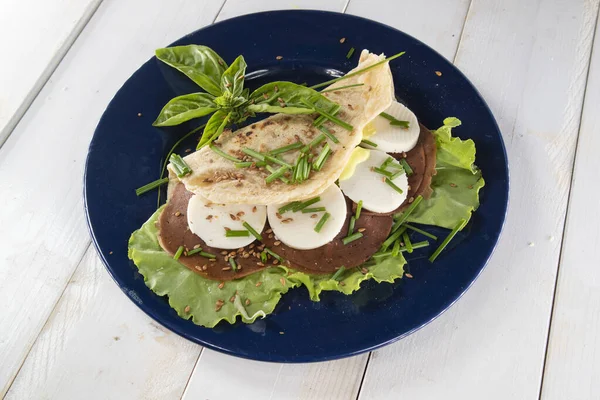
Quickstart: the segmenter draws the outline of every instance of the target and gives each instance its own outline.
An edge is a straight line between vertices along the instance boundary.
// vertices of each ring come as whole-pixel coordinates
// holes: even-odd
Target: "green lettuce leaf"
[[[365,264],[366,274],[358,268],[353,268],[342,273],[340,281],[331,279],[333,275],[312,275],[297,271],[293,271],[288,277],[289,280],[302,284],[307,288],[311,300],[316,301],[320,301],[320,293],[323,291],[337,291],[348,295],[359,289],[362,282],[373,278],[377,283],[386,282],[392,283],[394,280],[403,276],[406,261],[401,253],[396,257],[389,257],[375,260]]]
[[[222,290],[218,287],[220,282],[206,279],[190,270],[176,261],[160,247],[157,237],[158,230],[155,225],[162,208],[155,212],[143,226],[132,234],[129,241],[129,257],[135,264],[144,278],[146,284],[152,291],[161,296],[167,295],[171,307],[184,319],[192,318],[193,323],[207,327],[214,327],[221,319],[233,324],[239,315],[244,323],[250,323],[272,312],[283,294],[300,283],[287,279],[288,269],[281,267],[269,268],[241,279],[224,283]],[[218,300],[225,302],[220,310],[215,309]],[[234,303],[229,300],[235,297],[237,291],[238,297]],[[250,304],[246,305],[246,300],[250,300]]]
[[[463,140],[452,136],[452,128],[459,126],[462,122],[456,118],[445,118],[443,126],[433,132],[437,147],[436,166],[437,174],[433,177],[431,185],[433,193],[429,199],[422,201],[409,217],[407,221],[418,223],[438,226],[451,229],[463,218],[468,222],[472,214],[479,207],[479,191],[485,184],[481,172],[474,163],[476,153],[475,144],[471,139]]]

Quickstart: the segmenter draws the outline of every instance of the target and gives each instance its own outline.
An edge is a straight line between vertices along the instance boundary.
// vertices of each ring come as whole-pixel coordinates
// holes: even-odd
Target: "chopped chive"
[[[311,166],[310,161],[309,163],[307,159],[304,164],[304,177],[303,175],[304,180],[308,179],[310,174],[311,168]]]
[[[249,223],[245,222],[244,221],[243,225],[248,231],[251,234],[258,240],[261,241],[263,240],[262,237]]]
[[[269,172],[274,173],[278,170],[269,165],[266,165],[265,167]],[[285,183],[288,184],[291,182],[286,178],[284,176],[280,176],[279,179],[280,180]],[[286,171],[287,173],[287,170]]]
[[[294,213],[295,212],[300,211],[306,208],[311,205],[316,203],[320,201],[322,199],[318,196],[316,197],[300,203],[298,204],[292,209]]]
[[[237,271],[238,268],[236,263],[234,257],[230,257],[229,260],[229,264],[230,262],[231,267],[234,272]]]
[[[364,236],[363,235],[361,232],[357,232],[353,234],[346,237],[342,239],[343,244],[346,245],[356,240],[357,240]]]
[[[392,162],[388,163],[385,168],[391,168],[397,170],[404,170],[404,169],[401,164]]]
[[[277,179],[281,178],[289,168],[285,166],[283,166],[278,169],[268,176],[265,178],[266,183],[270,183]]]
[[[361,212],[363,205],[363,201],[361,200],[358,201],[355,215],[355,219],[358,220],[360,217]]]
[[[173,259],[178,260],[180,260],[179,259],[183,253],[185,249],[184,246],[179,246],[176,252],[173,257]]]
[[[234,162],[242,162],[239,159],[226,153],[222,150],[212,143],[209,146],[210,149],[214,152],[222,157]]]
[[[392,157],[388,157],[381,165],[380,168],[382,169],[386,169],[389,165],[393,164],[394,159]]]
[[[402,227],[398,229],[391,235],[382,243],[381,250],[384,251],[396,240],[403,234],[406,229],[405,227]]]
[[[268,155],[264,155],[265,159],[271,162],[278,164],[287,168],[290,169],[292,168],[292,165],[291,165],[286,162],[275,157]]]
[[[271,250],[272,249],[266,248],[264,250],[273,257],[279,261],[282,262],[284,261],[284,259],[276,253]]]
[[[342,275],[346,268],[343,266],[342,266],[332,275],[333,276],[329,279],[339,281],[340,276]]]
[[[284,153],[293,150],[303,147],[303,143],[299,141],[292,144],[281,147],[270,151],[269,153],[272,155],[276,155]]]
[[[329,155],[330,151],[330,147],[328,143],[326,143],[317,158],[313,163],[313,167],[317,172],[321,169]]]
[[[246,230],[226,230],[225,232],[225,236],[228,237],[247,237],[249,236],[249,232]]]
[[[365,139],[364,139],[359,143],[362,145],[366,145],[377,148],[379,146],[375,143],[369,140]]]
[[[326,208],[324,207],[317,207],[313,208],[306,208],[301,210],[302,213],[313,213],[326,211]]]
[[[247,168],[252,166],[253,162],[235,162],[234,164],[236,168]]]
[[[380,65],[387,62],[391,61],[405,54],[405,52],[400,52],[390,57],[373,64],[369,66],[354,72],[345,75],[310,87],[311,89],[315,89],[320,88],[351,77],[365,72],[368,70],[375,68]]]
[[[373,171],[377,173],[385,176],[389,178],[391,178],[393,174],[390,172],[386,170],[382,169],[378,167],[374,167],[373,170]],[[400,193],[402,193],[401,191]]]
[[[323,133],[322,133],[314,139],[309,143],[303,147],[301,151],[305,153],[309,151],[312,148],[316,146],[320,143],[325,140],[327,136]]]
[[[261,260],[262,263],[266,263],[267,261],[267,255],[266,251],[263,250],[260,254]]]
[[[294,209],[297,205],[301,203],[300,201],[294,201],[292,202],[287,204],[279,208],[278,211],[279,214],[283,214],[288,211]]]
[[[384,112],[383,112],[379,114],[381,115],[380,116],[390,121],[390,125],[396,126],[400,126],[406,128],[410,127],[409,126],[409,121],[405,121],[396,119],[396,118],[391,115]]]
[[[169,182],[169,179],[170,178],[166,177],[149,183],[135,190],[137,196],[139,196],[164,184]]]
[[[248,148],[243,148],[242,151],[246,154],[252,157],[261,161],[265,161],[265,156],[261,153]]]
[[[196,249],[190,250],[187,254],[187,256],[191,256],[197,254],[206,258],[216,258],[216,256],[210,253],[209,253],[202,251],[202,248],[198,248]]]
[[[329,113],[316,107],[314,104],[303,98],[299,99],[308,107],[312,109],[316,112],[320,114],[333,123],[349,131],[353,131],[353,126],[343,121]]]
[[[319,128],[327,137],[330,140],[334,143],[338,144],[339,142],[339,141],[335,135],[332,134],[330,130],[323,126],[319,126]]]
[[[355,216],[352,216],[350,219],[349,223],[348,232],[348,236],[352,235],[352,234],[354,230],[356,220]]]
[[[404,243],[408,253],[412,253],[413,252],[413,248],[411,240],[406,231],[405,231],[402,236],[403,236]]]
[[[351,47],[346,56],[347,59],[350,59],[354,53],[355,52],[355,48],[353,47]]]
[[[422,242],[413,243],[412,245],[412,249],[415,250],[421,248],[427,247],[429,246],[429,242],[427,241],[420,241]],[[401,252],[407,251],[407,248],[405,247],[401,247],[400,249],[400,253]]]
[[[394,243],[393,247],[391,251],[391,256],[396,257],[400,252],[400,241],[398,240],[397,239]]]
[[[391,175],[390,178],[393,180],[406,173],[405,172],[403,169],[401,169]]]
[[[313,125],[320,128],[327,119],[323,115],[319,115],[319,117],[314,120]],[[342,107],[338,104],[337,103],[331,111],[331,115],[336,115],[339,111],[341,108]]]
[[[217,257],[213,254],[209,253],[203,251],[202,250],[199,254],[204,257],[207,258],[211,259],[215,259]]]
[[[390,122],[390,125],[395,126],[399,126],[405,128],[409,128],[409,121],[397,120]]]
[[[404,158],[401,158],[400,161],[399,161],[403,168],[406,173],[407,176],[409,176],[413,174],[413,170]]]
[[[327,211],[320,219],[316,225],[314,229],[316,232],[320,232],[322,228],[327,221],[329,219],[330,215]]]
[[[454,237],[457,233],[459,231],[463,229],[467,222],[465,219],[461,219],[458,223],[444,240],[431,256],[428,260],[433,263],[435,260],[439,255],[445,248]]]
[[[372,255],[373,258],[377,258],[390,256],[392,255],[392,251],[386,251],[388,252],[383,251],[385,252],[378,252]]]
[[[176,154],[172,154],[170,157],[170,161],[177,176],[178,177],[180,178],[184,176],[188,175],[192,173],[192,171],[185,161],[182,158],[182,157]]]
[[[402,189],[400,188],[392,182],[392,180],[388,178],[385,178],[385,183],[387,184],[391,187],[396,191],[401,194],[403,193]]]
[[[436,236],[421,229],[412,225],[405,223],[404,225],[409,229],[410,229],[421,234],[434,240],[438,240],[437,236]]]
[[[324,93],[341,90],[349,88],[357,87],[362,86],[365,84],[363,83],[357,83],[359,84],[354,84],[327,89],[320,91],[320,93]]]
[[[400,225],[405,222],[410,215],[423,199],[422,195],[418,195],[411,204],[401,215],[396,222]]]
[[[187,256],[195,255],[196,254],[202,252],[202,248],[198,247],[198,248],[191,250],[187,252]]]

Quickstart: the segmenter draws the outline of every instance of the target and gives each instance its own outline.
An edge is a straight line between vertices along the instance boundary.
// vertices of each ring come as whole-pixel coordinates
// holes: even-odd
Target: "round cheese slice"
[[[195,194],[189,201],[187,211],[188,225],[191,231],[202,239],[209,246],[224,249],[237,249],[250,244],[257,239],[251,234],[246,237],[225,237],[226,228],[232,230],[248,230],[242,225],[245,221],[255,230],[259,233],[263,231],[266,221],[266,206],[256,206],[244,204],[231,205],[227,205],[212,203],[200,195]]]
[[[295,212],[291,211],[287,211],[281,215],[277,210],[286,204],[267,205],[267,212],[270,225],[276,237],[283,243],[292,248],[303,250],[318,248],[332,241],[337,235],[343,227],[347,213],[347,206],[345,198],[337,185],[333,184],[327,189],[319,195],[320,201],[310,205],[306,208],[326,207],[326,211],[304,213],[300,211]],[[318,233],[315,228],[325,213],[329,213],[329,217]]]
[[[400,121],[408,121],[409,125],[407,129],[401,126],[391,125],[389,120],[381,116],[378,116],[368,124],[370,129],[363,131],[363,138],[377,144],[376,149],[384,152],[393,153],[407,152],[416,146],[420,132],[420,127],[415,114],[402,104],[398,102],[393,102],[385,112]],[[373,147],[366,145],[365,147],[373,149]]]
[[[408,180],[405,173],[400,174],[399,176],[390,181],[402,191],[402,194],[385,182],[386,177],[373,169],[378,168],[388,159],[393,160],[385,170],[394,173],[402,169],[392,167],[401,165],[390,156],[384,152],[376,150],[368,150],[370,154],[367,160],[360,163],[355,166],[354,173],[346,179],[340,179],[339,184],[343,193],[356,203],[362,200],[364,208],[373,212],[380,213],[385,213],[393,211],[397,208],[405,201],[408,191]]]

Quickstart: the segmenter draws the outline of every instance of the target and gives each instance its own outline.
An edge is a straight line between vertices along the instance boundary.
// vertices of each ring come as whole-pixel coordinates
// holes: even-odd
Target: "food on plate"
[[[168,199],[129,240],[129,255],[145,279],[147,286],[159,295],[168,295],[169,303],[181,317],[210,328],[223,320],[233,323],[239,317],[248,324],[271,313],[283,294],[293,287],[305,286],[311,299],[318,302],[323,291],[336,291],[349,294],[359,289],[362,281],[390,282],[403,277],[407,261],[403,256],[424,248],[433,263],[457,232],[461,231],[479,205],[479,189],[485,185],[480,171],[475,165],[475,143],[452,136],[452,129],[461,125],[457,118],[446,118],[441,128],[430,132],[407,106],[395,100],[389,61],[404,53],[388,58],[362,50],[357,67],[341,77],[310,87],[288,82],[271,82],[251,92],[243,86],[247,66],[241,55],[229,66],[212,50],[204,46],[185,46],[157,50],[158,59],[186,74],[205,91],[173,98],[162,110],[154,125],[170,126],[203,116],[206,120],[196,151],[184,157],[169,153],[168,176],[137,189],[139,195],[168,183]],[[413,224],[434,225],[452,230],[444,240]],[[274,114],[262,120],[234,129],[261,112]]]

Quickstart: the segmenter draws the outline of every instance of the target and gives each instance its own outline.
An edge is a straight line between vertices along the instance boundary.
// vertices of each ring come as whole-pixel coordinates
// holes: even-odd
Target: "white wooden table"
[[[0,396],[9,399],[338,399],[600,399],[600,210],[598,174],[600,167],[600,32],[597,28],[599,0],[168,0],[4,0],[0,4],[0,222]],[[494,112],[506,142],[511,172],[510,206],[505,229],[494,255],[480,278],[460,301],[426,328],[393,345],[357,357],[326,363],[295,365],[259,363],[226,356],[188,342],[153,322],[123,295],[102,266],[90,242],[82,206],[82,176],[87,147],[100,115],[121,84],[158,48],[194,30],[220,20],[247,13],[282,8],[316,8],[356,14],[389,24],[422,40],[457,65],[475,84]]]

